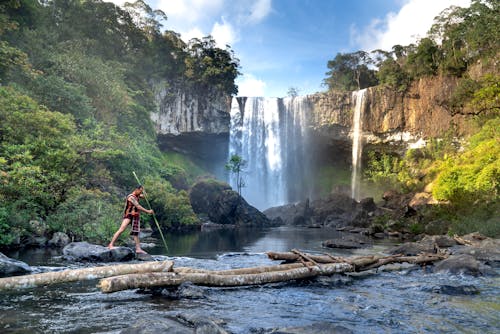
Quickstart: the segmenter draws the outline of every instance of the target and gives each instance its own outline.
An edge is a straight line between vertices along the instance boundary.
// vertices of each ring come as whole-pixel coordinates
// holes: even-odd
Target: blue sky
[[[298,88],[300,96],[326,90],[322,84],[327,68],[328,60],[334,59],[336,54],[361,50],[370,51],[378,48],[388,50],[395,44],[406,45],[425,35],[432,23],[434,17],[444,9],[452,5],[467,7],[471,0],[253,0],[145,0],[154,9],[162,9],[169,19],[164,23],[164,28],[178,32],[186,42],[191,38],[212,35],[220,47],[230,44],[240,62],[242,75],[237,81],[240,96],[284,97],[290,87]],[[109,0],[120,5],[126,0]]]

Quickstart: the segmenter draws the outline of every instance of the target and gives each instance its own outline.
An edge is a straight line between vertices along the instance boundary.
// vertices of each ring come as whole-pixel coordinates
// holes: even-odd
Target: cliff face
[[[206,92],[196,93],[178,89],[174,90],[170,89],[163,83],[155,83],[155,95],[156,111],[152,113],[151,117],[155,125],[160,148],[164,150],[175,151],[189,156],[206,168],[217,174],[223,167],[228,155],[228,148],[230,119],[231,97],[216,93],[211,94]]]
[[[367,142],[371,143],[386,142],[410,142],[433,137],[442,137],[452,126],[460,137],[471,132],[471,126],[467,123],[468,116],[459,114],[454,115],[448,106],[451,95],[457,84],[457,79],[453,78],[439,77],[422,79],[413,84],[405,94],[384,87],[372,87],[367,89],[365,103],[362,109],[362,130]],[[314,112],[311,118],[314,131],[324,136],[340,140],[352,128],[354,101],[350,93],[340,92],[330,92],[310,96]]]
[[[414,143],[434,137],[443,137],[451,127],[460,136],[468,134],[472,131],[467,115],[453,114],[449,107],[449,101],[457,84],[457,78],[441,77],[419,79],[404,94],[384,87],[373,87],[367,89],[361,112],[362,123],[361,127],[364,140],[367,144],[391,143],[403,149]],[[158,135],[159,144],[163,149],[181,152],[202,161],[209,170],[222,169],[228,157],[231,102],[231,97],[214,94],[198,94],[181,91],[170,91],[158,85],[156,94],[157,110],[152,116]],[[355,100],[351,92],[330,92],[311,95],[305,97],[309,107],[308,123],[310,127],[310,142],[317,156],[323,155],[340,156],[347,162],[350,158],[353,115]]]
[[[152,119],[156,126],[157,133],[161,135],[180,135],[186,133],[215,134],[229,133],[231,98],[220,94],[199,94],[178,90],[171,92],[158,83],[155,90],[155,101],[157,105],[157,111],[152,114]]]

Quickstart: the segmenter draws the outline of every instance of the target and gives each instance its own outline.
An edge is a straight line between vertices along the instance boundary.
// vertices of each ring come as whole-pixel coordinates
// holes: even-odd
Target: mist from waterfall
[[[354,106],[354,110],[352,132],[352,165],[351,188],[351,197],[359,202],[360,198],[360,181],[359,181],[361,172],[362,142],[362,112],[364,104],[366,89],[353,92],[352,97],[355,102]]]
[[[307,117],[311,109],[306,97],[273,98],[253,97],[239,97],[233,98],[231,110],[231,122],[229,155],[238,154],[246,163],[243,175],[245,185],[242,189],[242,196],[252,205],[261,210],[271,207],[299,201],[311,196],[310,177],[310,159],[307,155],[307,133],[308,121]],[[236,180],[235,175],[230,175],[229,180],[232,187],[236,190]]]

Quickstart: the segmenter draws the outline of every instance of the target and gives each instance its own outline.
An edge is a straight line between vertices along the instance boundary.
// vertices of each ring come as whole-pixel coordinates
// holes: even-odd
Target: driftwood
[[[329,264],[304,266],[299,263],[300,267],[295,268],[289,265],[268,267],[261,267],[238,269],[225,271],[181,272],[154,273],[126,275],[106,278],[100,281],[99,286],[102,292],[109,293],[128,289],[158,287],[165,286],[177,286],[185,282],[190,282],[197,285],[223,287],[230,287],[273,283],[313,277],[320,275],[331,275],[337,273],[352,271],[352,266],[346,263],[331,263]]]
[[[198,285],[222,287],[231,287],[272,283],[309,278],[322,275],[370,270],[391,263],[398,263],[405,262],[423,265],[446,258],[448,254],[421,254],[417,256],[404,256],[400,254],[388,256],[375,255],[344,258],[327,255],[308,254],[295,249],[290,252],[267,252],[268,257],[274,260],[281,260],[287,262],[279,265],[225,270],[217,271],[185,267],[173,268],[173,261],[152,262],[137,264],[126,264],[60,271],[4,278],[0,278],[0,290],[27,288],[51,284],[86,280],[101,279],[98,285],[102,292],[109,293],[129,289],[168,286],[177,286],[185,282],[190,282]]]
[[[132,264],[125,264],[87,268],[77,269],[71,269],[60,271],[10,277],[0,278],[0,291],[5,290],[19,289],[60,283],[90,280],[120,275],[139,273],[172,271],[173,261],[165,261],[161,262],[155,261],[146,263]]]
[[[321,255],[303,254],[294,250],[291,252],[268,252],[267,254],[270,259],[288,261],[300,261],[304,258],[314,259],[316,262],[325,263],[346,263],[352,265],[355,271],[363,271],[373,269],[391,263],[401,263],[406,262],[416,264],[426,264],[445,259],[449,255],[445,254],[428,254],[426,253],[415,256],[404,256],[399,254],[388,256],[381,256],[377,255],[371,256],[364,256],[348,258],[340,258],[327,255]]]

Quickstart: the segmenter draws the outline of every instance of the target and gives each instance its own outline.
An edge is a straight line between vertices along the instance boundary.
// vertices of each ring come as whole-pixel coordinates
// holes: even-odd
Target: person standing
[[[130,234],[133,236],[135,244],[135,249],[136,253],[146,254],[146,252],[141,249],[139,236],[140,230],[140,212],[144,212],[149,214],[153,214],[155,212],[153,210],[149,210],[143,207],[139,203],[139,199],[145,196],[143,194],[144,188],[142,185],[137,185],[133,192],[126,197],[123,219],[121,225],[112,238],[112,239],[108,246],[109,250],[114,248],[114,244],[119,237],[125,230],[130,223],[132,223],[132,230]]]

